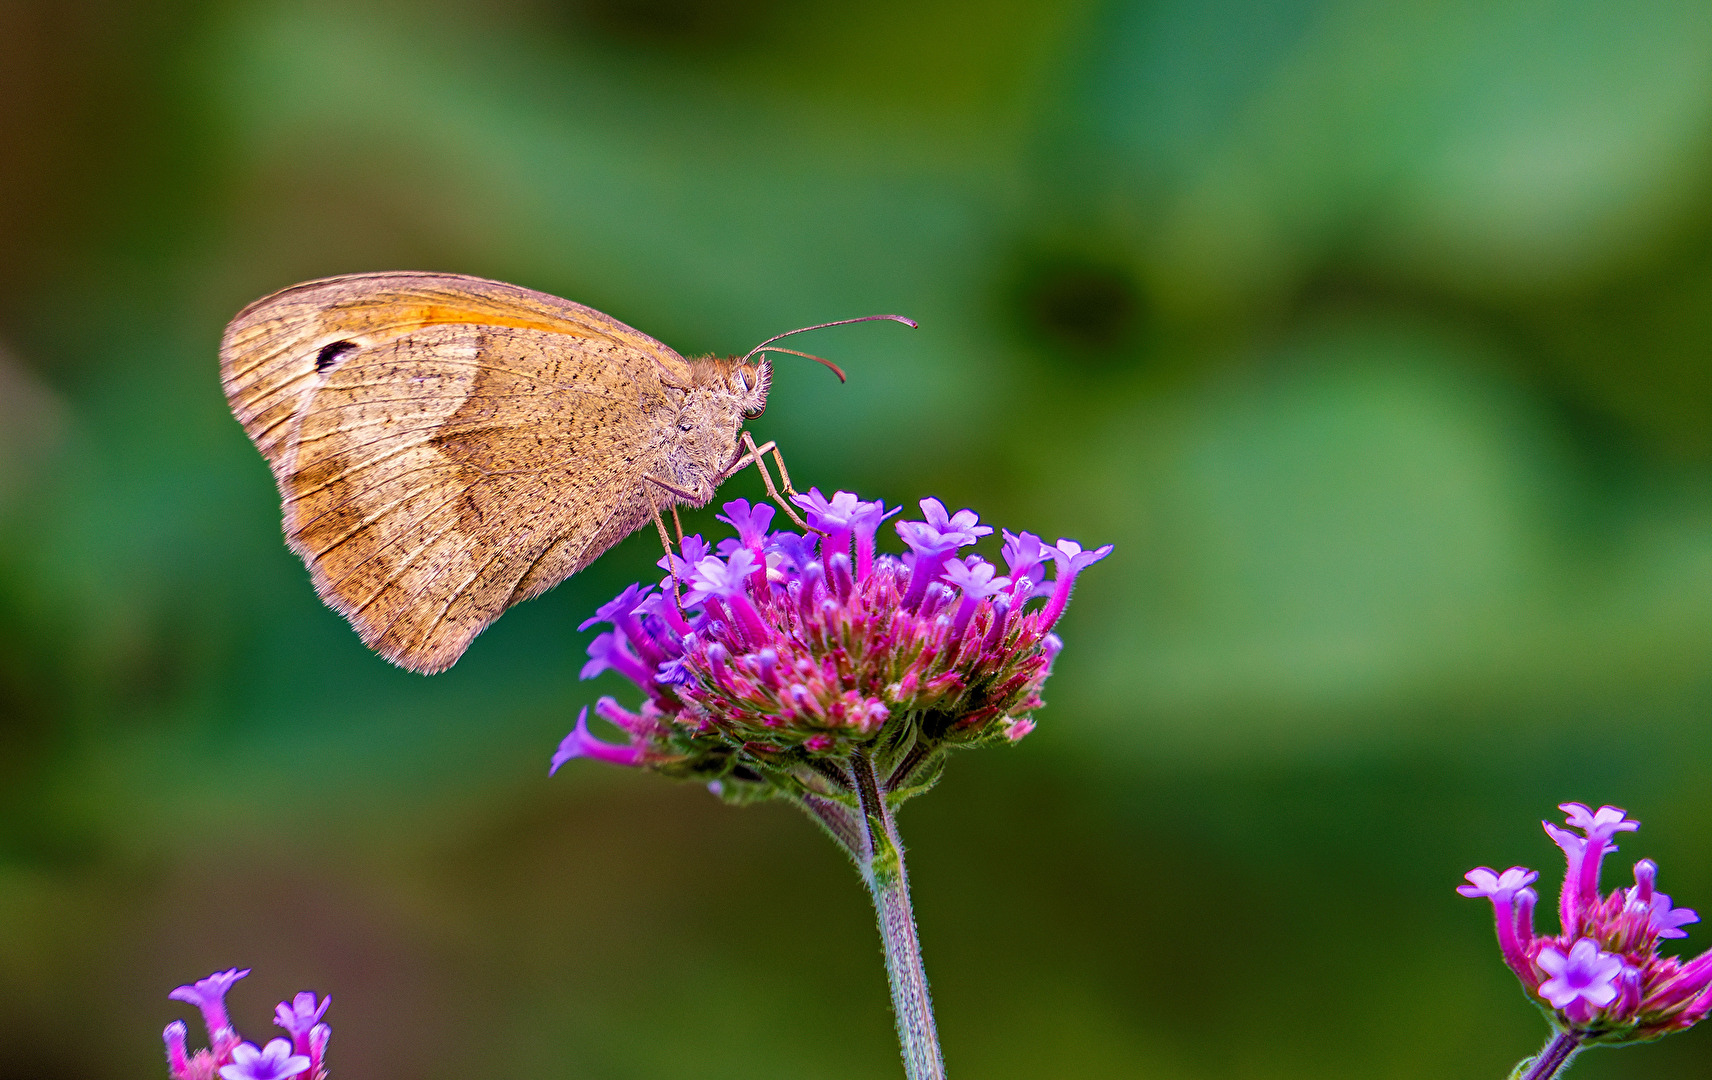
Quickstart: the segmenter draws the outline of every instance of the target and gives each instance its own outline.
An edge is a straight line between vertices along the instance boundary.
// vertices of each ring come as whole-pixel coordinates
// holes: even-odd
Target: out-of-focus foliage
[[[263,292],[325,273],[422,267],[494,276],[592,303],[686,351],[739,351],[783,328],[873,311],[906,311],[924,326],[832,330],[814,341],[853,372],[844,388],[810,365],[782,369],[760,435],[781,441],[798,481],[907,503],[928,493],[1045,534],[1119,545],[1082,583],[1039,731],[1014,750],[966,756],[903,820],[948,1058],[957,1075],[985,1077],[1498,1077],[1543,1034],[1492,948],[1487,911],[1452,892],[1469,865],[1553,862],[1535,821],[1560,799],[1619,803],[1648,823],[1622,855],[1658,857],[1678,904],[1712,901],[1712,7],[1689,1],[1515,3],[604,0],[9,2],[0,30],[0,1080],[151,1076],[170,987],[231,964],[256,967],[232,1001],[241,1028],[260,1032],[272,1002],[310,985],[333,996],[335,1073],[355,1077],[886,1077],[898,1074],[870,913],[853,873],[805,820],[589,765],[545,779],[552,746],[600,687],[578,684],[582,618],[625,582],[652,573],[654,538],[637,536],[552,594],[506,615],[448,675],[415,678],[368,655],[279,541],[273,485],[220,398],[214,352],[225,319]],[[1690,1076],[1707,1068],[1703,1033],[1583,1059],[1578,1077]]]

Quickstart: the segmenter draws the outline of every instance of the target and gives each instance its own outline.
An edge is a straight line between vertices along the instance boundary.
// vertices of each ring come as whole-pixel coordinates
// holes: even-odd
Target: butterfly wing
[[[539,594],[648,521],[651,497],[639,477],[659,459],[671,409],[666,386],[688,379],[688,363],[663,344],[590,308],[507,284],[454,275],[378,273],[304,283],[253,304],[233,319],[221,349],[223,381],[234,412],[272,467],[282,495],[286,538],[308,565],[317,591],[382,656],[414,671],[433,672],[450,667],[480,631],[514,602]]]

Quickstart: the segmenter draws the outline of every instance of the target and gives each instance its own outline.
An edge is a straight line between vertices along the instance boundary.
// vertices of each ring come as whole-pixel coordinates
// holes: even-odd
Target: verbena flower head
[[[327,1076],[324,1060],[331,1029],[321,1020],[331,1002],[305,990],[289,1002],[278,1003],[274,1020],[291,1038],[274,1038],[261,1047],[243,1040],[230,1023],[223,999],[234,983],[248,975],[250,970],[229,969],[172,991],[168,998],[194,1004],[201,1010],[210,1040],[209,1048],[192,1052],[187,1049],[188,1027],[181,1021],[174,1021],[163,1031],[169,1074],[172,1080],[324,1080]]]
[[[1604,805],[1596,812],[1579,803],[1561,804],[1569,829],[1542,822],[1546,832],[1564,851],[1567,867],[1559,902],[1560,934],[1537,937],[1533,928],[1536,872],[1515,866],[1500,873],[1484,866],[1470,871],[1458,892],[1467,897],[1487,897],[1493,904],[1501,953],[1533,999],[1546,1010],[1557,1028],[1574,1033],[1584,1043],[1623,1043],[1649,1040],[1692,1026],[1712,1010],[1712,950],[1689,961],[1657,954],[1661,939],[1686,937],[1682,926],[1699,921],[1693,910],[1673,907],[1668,895],[1656,891],[1657,864],[1644,859],[1634,865],[1635,885],[1600,895],[1599,880],[1603,857],[1618,850],[1611,838],[1640,827],[1619,808]]]
[[[952,514],[935,498],[921,501],[923,520],[896,522],[895,531],[909,551],[901,556],[876,553],[876,531],[896,510],[843,491],[828,497],[815,490],[798,499],[816,536],[771,530],[771,508],[732,501],[721,516],[739,535],[719,542],[717,556],[701,536],[684,537],[678,553],[660,561],[668,576],[658,588],[631,586],[593,618],[613,627],[591,642],[584,678],[614,669],[638,686],[645,698],[634,711],[604,696],[594,710],[628,736],[623,743],[605,743],[588,732],[586,710],[553,759],[554,770],[572,757],[589,757],[707,781],[731,800],[799,795],[817,788],[815,773],[861,749],[894,765],[890,790],[917,790],[931,781],[942,753],[956,747],[1013,742],[1031,731],[1042,685],[1062,644],[1052,632],[1079,572],[1111,552],[1110,544],[1087,552],[1070,540],[1049,547],[1031,533],[1005,534],[1009,575],[964,550],[994,531],[968,509]],[[1043,585],[1046,563],[1054,564],[1055,580]]]

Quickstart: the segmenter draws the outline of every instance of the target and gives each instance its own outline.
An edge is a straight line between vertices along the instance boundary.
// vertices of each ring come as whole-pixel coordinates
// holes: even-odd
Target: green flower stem
[[[796,803],[821,825],[836,843],[860,865],[867,846],[865,833],[854,814],[845,806],[831,799],[812,794],[802,794],[795,797]]]
[[[909,894],[903,851],[891,809],[878,787],[869,757],[860,750],[850,757],[850,766],[862,812],[867,843],[856,853],[858,865],[873,898],[883,942],[901,1050],[908,1080],[943,1080],[945,1074]]]
[[[1566,1070],[1570,1062],[1582,1048],[1579,1037],[1571,1032],[1557,1030],[1539,1054],[1518,1066],[1512,1076],[1516,1080],[1552,1080]]]

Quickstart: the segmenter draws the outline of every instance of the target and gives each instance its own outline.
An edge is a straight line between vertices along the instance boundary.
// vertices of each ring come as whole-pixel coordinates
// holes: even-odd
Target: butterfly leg
[[[694,502],[697,497],[694,493],[685,490],[669,482],[645,473],[642,479],[676,496],[681,500]]]
[[[675,554],[667,531],[664,526],[659,506],[653,501],[651,492],[649,499],[652,518],[668,559]],[[673,505],[674,518],[677,508]]]
[[[767,493],[784,511],[795,524],[806,532],[820,532],[805,522],[775,486],[763,456],[767,451],[771,451],[781,474],[784,491],[793,496],[797,494],[791,484],[776,443],[770,441],[762,446],[757,446],[750,432],[744,430],[741,435],[747,452],[733,465],[732,472],[744,467],[752,462],[761,474]]]
[[[666,563],[668,568],[672,566],[672,560],[677,554],[674,550],[658,506],[654,503],[651,489],[644,489],[648,491],[653,520],[666,555]],[[680,610],[683,609],[677,573],[673,572],[671,576],[673,597]],[[671,507],[674,518],[674,523],[678,525],[679,540],[680,546],[682,541],[682,528],[677,519],[677,509],[675,501]],[[644,479],[655,483],[672,491],[676,489],[645,474]]]
[[[655,524],[666,555],[670,556],[674,554],[670,538],[664,526],[662,518],[657,508],[653,512],[652,518]]]

